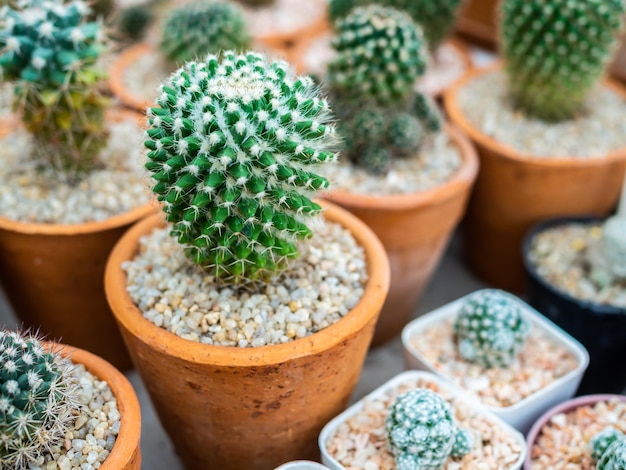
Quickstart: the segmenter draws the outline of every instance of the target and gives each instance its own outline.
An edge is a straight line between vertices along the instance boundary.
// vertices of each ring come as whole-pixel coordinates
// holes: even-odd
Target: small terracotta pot
[[[458,104],[458,92],[469,82],[477,77],[500,69],[503,65],[497,64],[493,67],[474,71],[446,91],[444,98],[445,107],[450,119],[474,142],[479,153],[481,170],[476,181],[463,226],[463,249],[465,258],[474,271],[491,284],[507,290],[521,292],[525,287],[525,278],[522,259],[522,239],[531,226],[542,220],[557,216],[584,214],[605,215],[612,209],[620,194],[626,162],[626,147],[599,158],[582,159],[578,158],[541,158],[521,153],[489,137],[468,120]],[[626,92],[614,82],[608,81],[604,84],[626,99]]]
[[[281,33],[277,33],[269,35],[258,36],[254,39],[260,45],[280,54],[289,59],[292,55],[292,51],[300,50],[302,44],[309,43],[314,39],[330,29],[330,24],[325,14],[318,20],[303,28],[297,30]]]
[[[297,459],[319,460],[316,438],[324,424],[344,409],[359,377],[379,313],[389,286],[389,265],[382,246],[374,234],[360,221],[342,209],[324,202],[326,219],[347,227],[365,251],[369,279],[360,302],[338,322],[310,336],[287,343],[253,348],[224,347],[204,344],[183,339],[149,322],[135,305],[126,290],[126,277],[120,265],[135,256],[139,247],[139,238],[164,225],[162,216],[156,215],[137,224],[120,241],[113,251],[107,265],[105,280],[107,296],[132,356],[146,386],[160,418],[186,468],[210,470],[273,469],[280,464]]]
[[[456,29],[464,38],[481,46],[491,49],[494,47],[497,40],[497,28],[496,24],[497,8],[500,0],[468,0],[462,8],[459,14],[456,25]]]
[[[324,197],[348,210],[365,222],[381,240],[389,256],[391,269],[391,286],[377,326],[372,344],[376,346],[399,334],[411,318],[424,290],[440,260],[454,229],[464,213],[471,188],[478,172],[478,158],[470,142],[457,130],[447,125],[445,129],[452,142],[460,151],[463,163],[453,176],[441,185],[432,189],[409,194],[381,196],[351,193],[343,190],[333,190]]]
[[[109,253],[122,234],[134,223],[156,210],[152,204],[147,204],[103,221],[71,224],[23,223],[0,217],[0,282],[14,311],[24,325],[38,330],[52,338],[86,349],[104,358],[122,370],[132,365],[118,329],[107,303],[103,287],[104,268]],[[116,108],[111,113],[111,119],[118,120],[124,118],[143,119],[140,115]],[[0,127],[0,136],[10,129]]]
[[[141,470],[141,462],[140,438],[141,430],[141,418],[139,401],[132,386],[125,376],[109,363],[98,356],[81,349],[55,343],[46,343],[52,349],[61,348],[61,354],[69,359],[75,364],[83,364],[87,371],[108,384],[116,399],[119,412],[121,417],[120,428],[115,444],[109,455],[101,466],[99,470]]]
[[[531,470],[532,452],[532,447],[539,436],[543,427],[556,415],[562,413],[567,413],[580,407],[585,406],[592,406],[601,401],[608,401],[616,398],[621,401],[626,401],[626,396],[621,395],[603,394],[596,394],[594,395],[587,395],[568,400],[546,411],[537,421],[530,430],[526,439],[528,450],[524,464],[524,470]]]

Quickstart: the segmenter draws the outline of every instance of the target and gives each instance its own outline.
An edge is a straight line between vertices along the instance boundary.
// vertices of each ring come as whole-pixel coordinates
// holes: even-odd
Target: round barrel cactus
[[[249,47],[251,39],[248,33],[243,12],[239,6],[233,3],[219,0],[200,0],[179,7],[172,11],[163,28],[160,44],[160,48],[167,58],[176,63],[181,63],[191,60],[201,59],[208,53],[217,53],[223,50],[244,50]]]
[[[499,290],[487,289],[478,292],[470,296],[460,310],[455,320],[454,326],[459,354],[468,361],[474,362],[486,368],[497,367],[505,367],[511,363],[523,345],[529,333],[529,323],[523,316],[520,304],[514,300],[510,296]]]
[[[592,438],[590,442],[590,446],[592,453],[592,458],[595,460],[599,460],[606,451],[611,445],[615,441],[623,437],[623,433],[611,426],[609,426],[597,434]]]
[[[27,470],[36,465],[43,465],[43,454],[53,445],[62,445],[66,432],[75,419],[73,412],[77,408],[76,391],[76,383],[68,373],[71,363],[57,354],[46,351],[36,337],[26,334],[0,330],[0,408],[0,468],[19,470]]]
[[[592,452],[592,456],[596,461],[596,470],[621,470],[626,469],[626,435],[612,427],[608,427],[592,438],[590,445]]]
[[[263,55],[251,52],[243,54],[227,51],[220,56],[210,55],[204,61],[187,63],[170,77],[157,101],[159,107],[149,109],[148,150],[147,167],[156,183],[153,188],[164,205],[168,221],[173,223],[172,233],[186,248],[186,255],[219,278],[237,281],[258,279],[265,273],[282,268],[287,260],[297,256],[297,241],[309,237],[312,233],[305,223],[306,219],[320,211],[320,206],[310,199],[315,191],[328,188],[328,181],[314,172],[318,165],[335,160],[338,141],[327,101],[319,95],[319,89],[309,77],[296,77],[286,62],[269,62]]]
[[[531,116],[548,121],[556,121],[572,118],[582,107],[589,93],[603,73],[617,43],[618,34],[622,28],[626,9],[625,3],[620,0],[503,0],[501,10],[501,45],[506,64],[509,88],[515,105]]]
[[[144,36],[148,27],[154,19],[154,15],[149,4],[139,4],[130,6],[120,11],[116,19],[116,23],[117,29],[121,32],[123,36],[131,40],[136,41],[142,39]]]
[[[397,397],[389,410],[386,422],[386,431],[392,451],[395,456],[397,470],[434,470],[442,468],[448,457],[461,457],[469,452],[473,445],[473,437],[468,431],[458,428],[454,420],[452,409],[440,395],[428,389],[418,388],[409,391]]]

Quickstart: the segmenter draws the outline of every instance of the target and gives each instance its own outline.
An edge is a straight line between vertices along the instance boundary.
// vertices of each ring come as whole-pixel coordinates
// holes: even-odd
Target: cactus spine
[[[623,18],[626,8],[623,0],[556,0],[548,2],[544,0],[504,0],[502,5],[501,24],[501,45],[506,64],[510,92],[516,106],[529,115],[547,121],[556,121],[572,118],[582,107],[589,93],[603,73],[617,42],[617,36],[623,25]]]
[[[386,423],[386,429],[391,448],[395,456],[397,470],[435,470],[441,468],[450,455],[455,458],[461,457],[469,452],[473,445],[473,436],[466,430],[458,428],[455,422],[451,408],[440,395],[430,390],[421,388],[411,390],[397,397],[390,408]]]
[[[179,64],[191,60],[201,59],[208,53],[217,53],[223,50],[244,50],[248,48],[251,40],[247,30],[242,9],[236,4],[218,0],[200,0],[179,7],[172,12],[166,21],[162,33],[160,47],[167,58],[173,62]]]
[[[304,220],[320,211],[320,207],[309,199],[315,191],[327,188],[328,181],[314,173],[316,166],[336,159],[335,148],[338,142],[327,101],[320,96],[317,87],[309,77],[295,77],[288,64],[280,61],[269,63],[263,55],[251,52],[240,55],[228,50],[220,56],[210,55],[202,62],[190,62],[173,74],[157,101],[160,107],[149,109],[148,150],[147,169],[153,173],[154,191],[163,202],[168,221],[173,223],[172,235],[185,245],[187,256],[219,278],[227,280],[255,280],[268,272],[284,267],[286,260],[297,256],[296,241],[312,235]]]
[[[86,21],[90,8],[81,0],[65,3],[61,0],[24,0],[15,8],[3,8],[0,12],[0,67],[6,78],[16,82],[14,107],[21,111],[23,123],[36,142],[37,153],[42,166],[62,171],[70,178],[97,167],[99,153],[106,143],[107,139],[103,114],[107,101],[99,94],[98,85],[104,76],[95,66],[96,61],[105,46],[100,24]]]
[[[61,445],[65,437],[65,433],[75,418],[72,413],[78,407],[76,397],[77,382],[68,374],[72,364],[58,354],[46,351],[37,339],[30,335],[0,330],[0,420],[0,469],[24,470],[32,468],[32,465],[43,465],[43,455],[52,445]]]

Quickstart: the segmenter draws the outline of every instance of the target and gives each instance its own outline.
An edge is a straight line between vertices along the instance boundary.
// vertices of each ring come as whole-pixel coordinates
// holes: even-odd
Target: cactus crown
[[[431,390],[420,388],[410,390],[396,398],[389,411],[386,422],[386,429],[389,441],[396,460],[397,470],[435,470],[441,468],[449,456],[460,457],[471,451],[473,443],[473,437],[468,431],[460,429],[456,426],[451,408],[441,396]]]
[[[107,101],[98,94],[97,86],[104,76],[95,67],[96,60],[104,48],[104,40],[99,23],[86,21],[90,10],[83,0],[74,0],[66,4],[61,0],[21,0],[17,8],[3,7],[0,12],[0,67],[6,78],[16,82],[14,106],[22,112],[22,121],[35,140],[42,166],[63,171],[71,176],[76,173],[93,169],[97,163],[97,156],[106,143],[107,135],[104,129],[103,111]]]
[[[626,435],[614,428],[608,427],[592,438],[590,445],[592,452],[592,456],[596,461],[596,470],[618,470],[626,468]]]
[[[503,54],[505,58],[510,92],[515,105],[530,115],[548,121],[556,121],[571,118],[582,106],[590,91],[601,76],[616,44],[618,33],[622,27],[626,6],[622,0],[555,0],[548,2],[544,0],[504,0],[502,5],[501,24],[501,42]]]
[[[240,55],[228,50],[219,57],[210,54],[204,62],[190,62],[173,74],[157,101],[159,107],[150,109],[146,145],[149,149],[147,167],[156,183],[153,189],[163,203],[168,220],[174,224],[172,233],[186,248],[187,255],[203,268],[212,270],[217,278],[233,280],[255,280],[265,272],[280,269],[287,259],[297,256],[296,241],[311,236],[311,231],[304,223],[306,218],[320,212],[320,206],[309,199],[315,191],[327,188],[328,181],[313,172],[316,166],[336,159],[335,149],[337,141],[327,101],[319,96],[318,88],[309,77],[295,77],[287,63],[280,61],[269,63],[263,55],[250,52]]]
[[[491,289],[487,289],[475,293],[469,297],[458,313],[454,324],[459,354],[468,361],[474,362],[486,368],[497,367],[505,367],[511,363],[523,345],[529,333],[529,326],[528,321],[524,319],[520,304],[502,291]]]
[[[245,50],[249,47],[251,39],[248,33],[243,13],[240,7],[233,3],[217,0],[200,0],[179,7],[172,11],[163,28],[160,47],[167,58],[178,64],[204,57],[208,53],[217,53],[223,50]]]
[[[404,11],[410,15],[412,19],[422,27],[425,38],[431,51],[435,51],[449,33],[454,23],[459,6],[463,0],[379,0],[374,3]],[[331,20],[335,21],[347,15],[354,7],[368,5],[375,2],[372,0],[330,0],[329,13]]]
[[[43,464],[42,455],[53,445],[61,445],[67,429],[74,418],[72,411],[77,408],[75,381],[67,374],[71,367],[71,363],[57,354],[46,351],[35,336],[0,330],[0,420],[0,468],[10,468],[14,470],[24,470]]]

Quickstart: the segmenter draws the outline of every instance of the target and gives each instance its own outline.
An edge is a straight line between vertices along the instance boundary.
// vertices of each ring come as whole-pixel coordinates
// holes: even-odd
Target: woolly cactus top
[[[336,23],[337,36],[332,43],[338,55],[328,66],[328,79],[331,86],[339,93],[345,96],[352,96],[359,100],[368,99],[381,103],[387,103],[391,101],[401,101],[412,92],[416,79],[425,72],[427,60],[421,30],[406,13],[377,5],[355,8],[350,14]]]
[[[515,104],[528,114],[544,120],[553,121],[571,118],[582,106],[588,94],[602,74],[617,42],[617,35],[622,27],[626,7],[622,0],[505,0],[502,4],[501,27],[501,36],[502,51],[505,58],[510,90]]]
[[[397,397],[395,401],[390,408],[386,423],[386,429],[390,444],[395,457],[398,470],[435,470],[441,468],[449,456],[460,457],[472,450],[473,438],[469,432],[461,429],[456,426],[451,408],[445,400],[438,394],[427,389],[413,389]]]
[[[280,61],[269,63],[263,55],[251,52],[239,55],[229,50],[220,57],[211,55],[203,62],[190,62],[172,75],[157,101],[160,107],[149,109],[148,167],[156,183],[153,189],[163,203],[168,220],[173,223],[172,235],[185,245],[187,256],[219,278],[233,280],[255,280],[267,272],[284,267],[286,259],[297,256],[296,241],[312,235],[304,219],[319,212],[320,207],[310,199],[315,191],[327,188],[328,181],[314,173],[316,166],[336,159],[337,140],[327,101],[320,96],[317,87],[309,77],[295,77],[287,63]]]
[[[14,470],[29,469],[33,465],[41,464],[42,455],[53,445],[60,445],[64,437],[68,426],[74,418],[71,411],[76,408],[75,390],[76,386],[73,380],[69,378],[67,372],[69,362],[57,355],[46,351],[35,337],[0,330],[0,411],[0,468],[10,468]]]
[[[511,363],[523,345],[529,333],[529,322],[523,318],[521,305],[502,291],[490,289],[479,291],[470,296],[457,315],[454,326],[460,355],[469,361],[477,363],[486,368],[497,367],[505,367]]]
[[[0,11],[0,48],[3,52],[0,56],[0,65],[7,79],[33,83],[41,88],[62,86],[73,79],[72,75],[85,71],[85,66],[95,63],[104,46],[104,40],[99,23],[85,21],[90,11],[86,3],[80,0],[74,0],[66,4],[61,0],[21,0],[17,9],[2,7]]]
[[[160,48],[169,59],[177,63],[182,63],[189,60],[197,60],[202,58],[208,53],[217,53],[223,50],[245,50],[249,47],[251,39],[248,33],[243,12],[239,6],[231,2],[216,0],[200,0],[179,7],[173,11],[166,21],[162,33]]]
[[[596,466],[596,470],[621,470],[626,468],[626,435],[614,428],[608,427],[592,438],[590,445],[592,452],[592,457],[597,461]]]

